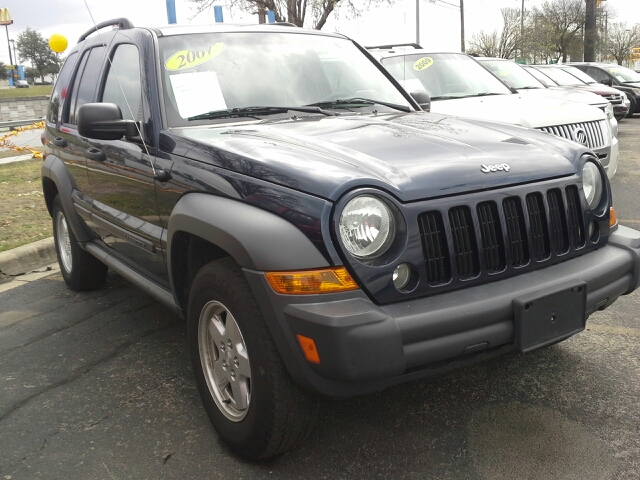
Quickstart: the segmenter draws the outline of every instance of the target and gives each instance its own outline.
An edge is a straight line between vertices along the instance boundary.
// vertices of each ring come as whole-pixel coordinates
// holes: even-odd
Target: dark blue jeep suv
[[[235,450],[250,459],[266,458],[290,449],[308,433],[318,413],[318,395],[344,397],[378,390],[511,351],[525,352],[561,341],[584,329],[587,316],[639,287],[640,233],[616,224],[609,183],[599,160],[586,147],[548,134],[512,126],[431,114],[426,91],[407,93],[364,49],[344,36],[280,25],[136,28],[126,19],[115,19],[90,29],[70,52],[54,88],[47,117],[42,182],[64,281],[74,291],[99,288],[110,268],[186,319],[196,382],[209,417],[222,438]]]

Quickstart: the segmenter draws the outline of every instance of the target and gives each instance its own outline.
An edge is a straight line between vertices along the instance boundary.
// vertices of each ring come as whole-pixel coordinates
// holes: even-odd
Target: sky
[[[0,0],[0,7],[8,8],[14,21],[8,28],[9,37],[15,39],[28,26],[39,31],[46,38],[55,33],[67,36],[70,45],[74,44],[79,36],[93,25],[92,16],[96,23],[109,19],[123,16],[129,18],[134,25],[149,26],[167,25],[166,0],[85,0],[61,0]],[[396,0],[392,5],[382,2],[353,19],[344,8],[331,16],[323,30],[342,33],[367,46],[381,44],[414,42],[416,38],[416,0]],[[459,0],[437,0],[436,4],[428,0],[418,0],[420,4],[420,42],[423,47],[436,51],[460,52],[460,9],[447,4],[458,4]],[[501,27],[500,9],[506,7],[521,8],[521,0],[464,0],[466,38],[481,30],[490,31]],[[609,9],[614,11],[616,18],[612,21],[625,21],[631,24],[640,22],[640,0],[606,0]],[[204,12],[194,18],[194,4],[188,0],[175,0],[177,21],[181,24],[214,22],[213,11]],[[258,23],[257,15],[249,15],[239,11],[230,11],[225,7],[223,11],[225,22],[242,23]],[[2,32],[0,36],[0,60],[8,64],[9,58],[6,33]],[[525,0],[525,9],[539,6],[543,0]],[[355,4],[363,1],[355,0]]]

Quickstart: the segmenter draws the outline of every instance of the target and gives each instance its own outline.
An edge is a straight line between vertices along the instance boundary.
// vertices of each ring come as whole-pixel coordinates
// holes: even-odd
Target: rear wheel
[[[629,111],[627,115],[625,116],[628,118],[633,116],[635,114],[633,113],[638,113],[638,107],[634,101],[632,100],[631,99]]]
[[[62,209],[60,199],[57,195],[53,201],[52,212],[54,239],[58,261],[64,281],[70,289],[77,291],[85,291],[99,288],[105,281],[108,269],[106,265],[81,248],[68,224],[67,219]]]
[[[301,442],[312,429],[318,412],[319,400],[299,388],[290,377],[279,355],[261,312],[241,269],[231,258],[223,258],[210,263],[202,268],[195,277],[190,292],[188,308],[188,339],[196,381],[203,404],[214,427],[223,440],[237,453],[251,460],[267,458],[285,452]]]

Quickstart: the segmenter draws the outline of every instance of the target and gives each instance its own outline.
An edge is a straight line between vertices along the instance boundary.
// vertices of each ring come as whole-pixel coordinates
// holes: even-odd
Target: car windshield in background
[[[585,83],[569,73],[560,68],[556,67],[543,67],[538,69],[543,73],[549,77],[558,84],[562,86],[572,86],[579,85],[577,86],[585,85]]]
[[[618,82],[625,83],[631,83],[640,82],[640,74],[628,68],[616,65],[608,66],[601,67],[615,77]]]
[[[495,60],[479,60],[479,62],[512,88],[519,89],[541,89],[546,87],[519,65],[511,61]]]
[[[575,67],[569,66],[562,66],[562,70],[570,74],[587,84],[591,84],[598,83],[594,79],[579,69]]]
[[[212,112],[253,107],[290,107],[357,98],[390,103],[409,108],[409,103],[403,95],[367,57],[349,40],[330,36],[289,34],[274,32],[222,33],[168,36],[159,39],[161,55],[165,101],[170,126],[181,126],[189,124],[188,118]],[[383,105],[364,102],[330,105],[322,107],[358,111],[398,111]],[[284,113],[273,108],[264,114]]]
[[[522,68],[532,75],[534,77],[544,85],[548,87],[555,87],[559,85],[549,77],[545,75],[541,72],[535,68],[531,66],[523,66]]]
[[[508,88],[474,60],[463,54],[416,54],[384,58],[380,61],[408,92],[425,89],[434,101],[440,100],[487,95],[510,94],[512,93]]]

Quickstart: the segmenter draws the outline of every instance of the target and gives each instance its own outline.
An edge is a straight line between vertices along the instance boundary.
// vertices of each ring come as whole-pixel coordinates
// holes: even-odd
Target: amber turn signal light
[[[617,218],[617,216],[614,207],[611,207],[610,210],[610,227],[612,227],[616,225],[618,223]]]
[[[306,359],[309,363],[319,364],[320,360],[319,356],[314,340],[308,337],[298,334],[297,337],[299,343],[302,349]]]
[[[359,288],[344,266],[326,269],[283,272],[267,272],[266,275],[267,280],[275,292],[283,294],[313,294],[330,293],[354,290]]]

